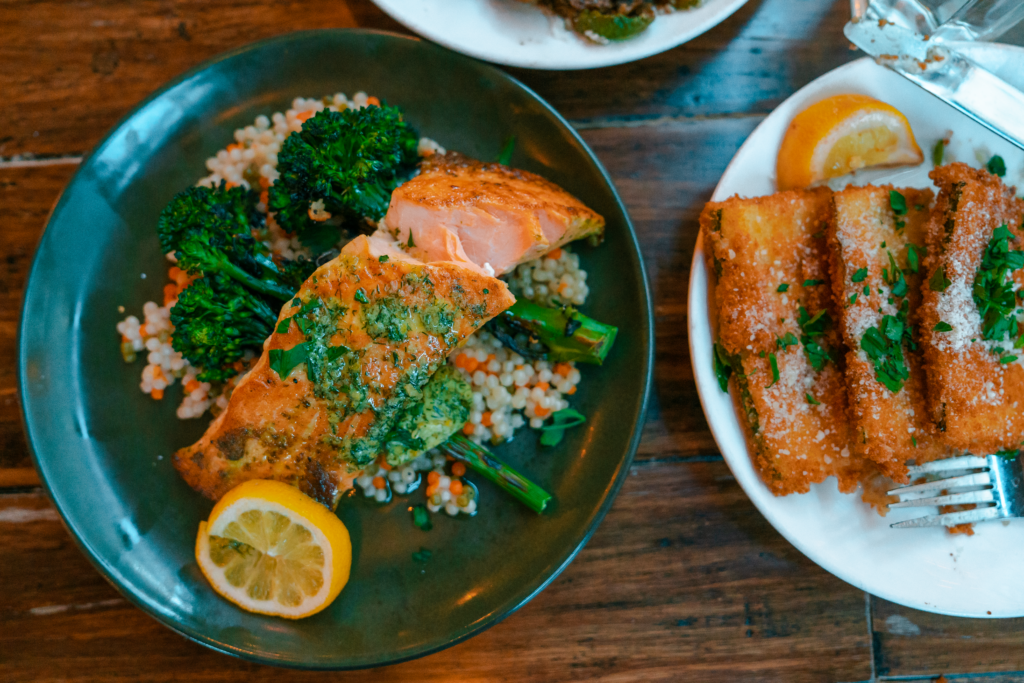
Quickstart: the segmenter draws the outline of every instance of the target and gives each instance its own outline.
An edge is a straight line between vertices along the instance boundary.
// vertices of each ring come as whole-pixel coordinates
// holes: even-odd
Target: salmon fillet
[[[935,169],[930,175],[940,192],[928,226],[927,278],[923,286],[922,333],[931,417],[952,447],[982,455],[1005,449],[1016,449],[1024,439],[1024,366],[1020,360],[1024,353],[1014,349],[1015,338],[984,340],[983,321],[974,297],[974,287],[985,253],[995,230],[1003,225],[1014,235],[1008,246],[1014,251],[1023,248],[1021,222],[1024,211],[1024,201],[1017,198],[1015,188],[1004,185],[998,177],[959,162]],[[1018,270],[1011,275],[1018,286],[1024,285],[1024,271]],[[951,328],[945,331],[934,329],[941,323]]]
[[[535,259],[560,246],[585,237],[598,241],[603,237],[605,219],[561,188],[537,175],[494,163],[486,164],[455,153],[432,156],[423,163],[419,174],[395,190],[383,222],[391,236],[425,261],[450,261],[469,260],[500,275],[512,271],[518,264]]]
[[[383,450],[383,442],[404,408],[422,397],[421,389],[454,348],[494,316],[515,302],[504,282],[454,263],[425,264],[362,235],[345,247],[339,257],[317,269],[280,313],[278,324],[254,368],[238,383],[227,406],[197,443],[174,454],[174,465],[188,484],[214,501],[246,479],[273,479],[286,481],[333,508],[354,477]]]
[[[830,209],[830,190],[821,188],[812,190],[784,192],[749,200],[737,197],[707,204],[701,214],[701,228],[709,246],[709,262],[718,279],[714,292],[717,307],[718,339],[731,361],[733,396],[753,452],[754,464],[764,482],[775,495],[807,492],[812,484],[836,475],[841,491],[853,491],[866,463],[848,448],[851,435],[843,377],[841,339],[833,320],[837,320],[830,289],[825,231]]]
[[[939,432],[928,418],[924,362],[917,333],[896,343],[901,360],[894,361],[908,376],[892,378],[883,362],[897,353],[880,356],[871,342],[896,319],[914,331],[918,328],[924,267],[926,232],[933,195],[930,190],[870,186],[849,188],[834,194],[828,237],[835,308],[840,314],[839,327],[847,347],[845,377],[855,435],[854,446],[897,483],[907,483],[907,462],[920,464],[949,454]]]

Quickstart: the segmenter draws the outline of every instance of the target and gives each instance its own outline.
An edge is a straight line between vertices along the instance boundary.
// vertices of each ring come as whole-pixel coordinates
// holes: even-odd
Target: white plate
[[[943,529],[890,529],[890,524],[922,513],[899,509],[882,518],[857,495],[840,495],[834,478],[813,486],[808,494],[774,497],[755,471],[730,397],[719,389],[712,365],[712,336],[709,321],[709,285],[701,239],[697,240],[689,287],[689,337],[691,356],[702,406],[720,450],[741,486],[769,522],[790,542],[819,565],[845,581],[876,596],[917,609],[959,616],[982,617],[1024,617],[1024,592],[1021,588],[1021,573],[1024,566],[1024,519],[975,525],[975,536],[950,535]],[[904,186],[928,187],[932,144],[952,130],[952,141],[947,150],[957,160],[980,166],[977,156],[1002,155],[1008,167],[1007,183],[1024,183],[1024,153],[894,73],[865,58],[831,71],[792,95],[757,127],[729,164],[712,197],[717,202],[735,194],[753,196],[772,194],[775,189],[774,166],[781,139],[793,115],[817,100],[839,93],[863,93],[890,103],[906,115],[928,160],[918,168],[858,175],[854,182],[892,182]],[[1024,50],[1003,46],[970,47],[973,56],[1021,88],[1024,71]]]
[[[484,60],[517,67],[558,70],[595,68],[635,61],[675,47],[709,30],[745,4],[746,0],[704,0],[703,5],[695,9],[659,15],[647,30],[635,38],[607,45],[599,45],[580,37],[565,27],[564,20],[533,6],[514,0],[372,0],[384,11],[411,30],[453,50]]]

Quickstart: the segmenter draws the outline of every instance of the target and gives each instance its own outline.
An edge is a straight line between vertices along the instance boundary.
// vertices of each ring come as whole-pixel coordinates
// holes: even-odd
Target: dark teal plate
[[[532,598],[569,563],[594,531],[626,475],[639,440],[651,373],[653,341],[650,299],[636,238],[625,210],[601,164],[566,122],[535,94],[501,71],[416,39],[363,31],[327,30],[293,34],[254,44],[207,63],[159,91],[117,126],[82,165],[57,204],[41,241],[28,284],[20,333],[19,367],[26,428],[40,475],[71,532],[100,571],[129,598],[166,625],[214,649],[269,664],[328,669],[371,667],[416,657],[447,647],[496,623]],[[498,452],[556,495],[557,504],[551,514],[535,515],[480,479],[481,511],[473,520],[436,515],[430,533],[413,527],[408,509],[416,494],[380,508],[361,499],[344,499],[338,513],[353,536],[354,564],[350,582],[333,605],[311,618],[295,622],[246,613],[217,596],[203,579],[193,558],[194,535],[213,505],[189,489],[174,472],[169,455],[200,437],[207,420],[178,421],[174,412],[182,391],[175,385],[159,403],[139,392],[141,361],[127,367],[119,355],[118,306],[138,315],[145,300],[161,300],[167,267],[154,232],[157,216],[169,198],[205,174],[204,160],[232,140],[232,132],[260,114],[286,110],[296,95],[313,97],[361,90],[403,108],[411,124],[446,147],[482,159],[494,159],[508,134],[518,138],[513,164],[539,173],[569,190],[608,219],[607,240],[599,248],[578,247],[592,289],[585,312],[622,330],[604,368],[586,367],[573,405],[589,417],[585,427],[572,430],[557,448],[541,448],[530,430]],[[426,563],[412,559],[422,547],[432,551]]]

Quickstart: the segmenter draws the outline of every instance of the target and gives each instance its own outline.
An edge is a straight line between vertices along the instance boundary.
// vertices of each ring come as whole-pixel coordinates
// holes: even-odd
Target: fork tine
[[[965,523],[976,523],[1000,518],[1002,514],[997,506],[991,506],[972,510],[919,517],[892,524],[891,528],[910,528],[921,527],[952,526]]]
[[[987,458],[974,456],[962,456],[933,461],[922,465],[909,467],[908,472],[909,476],[913,478],[920,475],[966,469],[986,468],[988,464]]]
[[[888,491],[888,495],[898,495],[930,491],[936,491],[961,487],[983,485],[991,484],[989,473],[985,471],[913,485],[898,488]]]
[[[889,509],[917,507],[963,504],[974,504],[996,502],[993,489],[982,490],[927,498],[918,498],[889,504]]]

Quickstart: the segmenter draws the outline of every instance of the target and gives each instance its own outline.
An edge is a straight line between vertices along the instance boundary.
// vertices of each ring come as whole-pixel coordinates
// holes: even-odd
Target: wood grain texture
[[[645,680],[818,682],[864,680],[870,676],[870,643],[864,620],[864,594],[818,569],[774,532],[751,505],[723,463],[647,464],[634,469],[608,518],[574,563],[539,597],[507,621],[451,650],[415,662],[344,677],[346,681],[376,680],[471,681]],[[123,681],[126,673],[139,680],[311,680],[325,677],[250,665],[212,652],[173,634],[124,600],[94,572],[68,537],[48,502],[40,494],[13,494],[0,497],[0,585],[21,587],[0,599],[0,651],[18,655],[0,657],[0,679]]]
[[[0,44],[0,63],[19,66],[0,71],[0,92],[4,92],[4,128],[0,135],[0,159],[26,153],[44,156],[86,152],[131,108],[167,81],[212,56],[262,38],[302,29],[324,27],[359,27],[406,31],[367,0],[325,0],[265,2],[238,0],[210,3],[199,0],[118,0],[77,4],[73,12],[57,0],[15,0],[0,5],[0,22],[5,38]],[[668,117],[765,114],[799,87],[825,71],[855,57],[841,33],[848,11],[848,1],[752,0],[722,24],[687,45],[635,63],[569,75],[558,72],[511,70],[569,118],[587,125]]]
[[[696,397],[686,338],[686,292],[699,212],[738,146],[773,107],[813,77],[857,57],[842,36],[848,0],[751,0],[730,19],[685,46],[634,64],[575,73],[510,70],[578,125],[612,175],[637,227],[655,301],[657,356],[651,405],[635,469],[598,533],[564,574],[535,600],[502,624],[444,653],[382,670],[340,676],[284,672],[227,658],[179,637],[126,601],[87,563],[41,492],[11,492],[37,485],[20,424],[14,363],[17,323],[27,270],[49,209],[77,166],[0,168],[0,492],[0,609],[0,680],[373,680],[852,681],[879,679],[1004,672],[979,679],[991,683],[1024,682],[1022,620],[963,620],[917,612],[866,596],[815,566],[780,537],[754,508],[721,462]],[[120,117],[161,85],[204,59],[263,37],[319,26],[358,26],[404,31],[367,0],[142,0],[106,0],[69,5],[52,0],[8,0],[0,7],[0,160],[20,154],[58,157],[86,153]],[[1023,27],[1002,40],[1023,43]]]
[[[895,677],[906,675],[927,675],[1024,671],[1024,619],[961,619],[932,614],[901,606],[875,597],[872,601],[872,628],[875,645],[875,666],[879,675]]]
[[[50,210],[61,191],[77,167],[71,164],[30,168],[0,169],[0,289],[0,486],[17,486],[38,485],[38,480],[32,468],[22,427],[17,392],[16,339],[24,288],[34,251]]]

